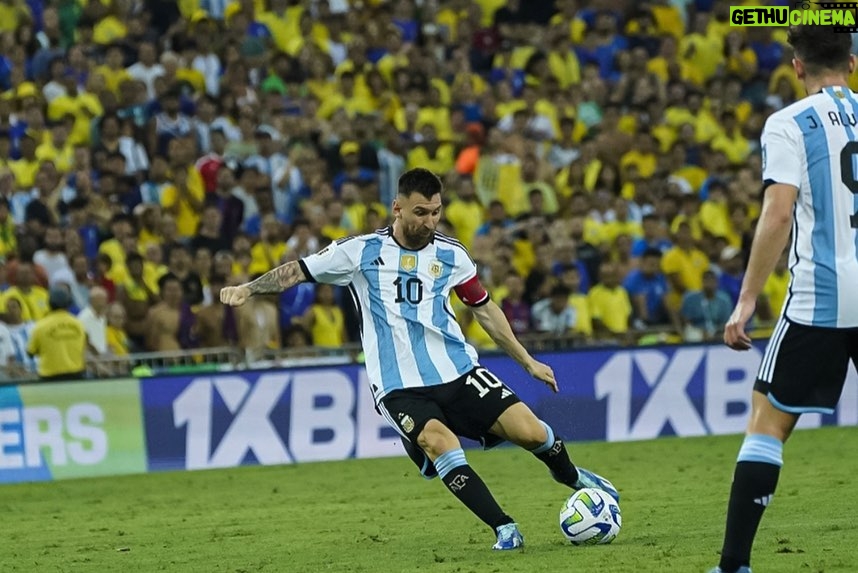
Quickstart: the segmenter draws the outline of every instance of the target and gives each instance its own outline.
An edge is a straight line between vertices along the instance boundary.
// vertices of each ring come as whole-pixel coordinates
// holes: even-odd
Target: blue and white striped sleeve
[[[765,187],[778,183],[800,187],[802,177],[803,153],[801,149],[799,140],[802,136],[793,120],[774,115],[767,120],[761,137],[762,153],[762,176]],[[824,129],[820,124],[816,129]]]
[[[341,241],[332,243],[317,253],[301,259],[299,263],[308,280],[314,282],[344,286],[351,283],[358,269],[361,251],[363,247],[363,241],[356,239]]]

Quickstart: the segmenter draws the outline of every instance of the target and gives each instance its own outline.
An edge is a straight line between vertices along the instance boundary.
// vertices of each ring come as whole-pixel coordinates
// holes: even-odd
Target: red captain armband
[[[460,299],[467,305],[473,307],[478,307],[487,303],[490,299],[489,294],[481,284],[477,275],[474,275],[471,279],[455,287],[454,290]]]

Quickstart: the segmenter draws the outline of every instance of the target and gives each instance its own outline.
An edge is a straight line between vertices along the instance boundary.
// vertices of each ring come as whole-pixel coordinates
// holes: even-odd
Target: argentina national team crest
[[[429,266],[429,274],[434,278],[440,278],[443,272],[444,266],[443,268],[443,263],[437,260],[433,260]]]
[[[405,271],[409,272],[415,269],[417,264],[417,259],[416,255],[408,254],[402,254],[400,260],[400,268]]]
[[[399,414],[400,424],[405,432],[408,433],[414,430],[415,424],[412,418],[408,415]]]

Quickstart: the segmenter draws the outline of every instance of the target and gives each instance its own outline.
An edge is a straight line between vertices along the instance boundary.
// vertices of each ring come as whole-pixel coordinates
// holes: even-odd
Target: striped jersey
[[[467,342],[448,304],[451,289],[474,279],[478,270],[462,243],[436,232],[433,241],[419,251],[401,247],[392,236],[391,228],[386,228],[374,233],[343,239],[300,261],[302,268],[310,280],[348,287],[360,315],[362,340],[368,376],[376,402],[392,390],[436,385],[453,381],[473,369],[478,363],[476,350]]]
[[[793,215],[792,238],[789,255],[790,283],[782,314],[791,321],[810,326],[845,328],[858,326],[858,95],[844,87],[826,87],[818,93],[807,97],[771,115],[766,122],[762,136],[763,178],[765,184],[781,183],[798,187],[798,193]]]

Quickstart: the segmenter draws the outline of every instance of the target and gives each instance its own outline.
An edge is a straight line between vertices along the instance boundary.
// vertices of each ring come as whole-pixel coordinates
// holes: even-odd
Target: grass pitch
[[[559,509],[569,492],[550,480],[543,465],[523,451],[509,448],[488,452],[469,451],[468,456],[508,513],[518,519],[527,542],[524,550],[500,554],[489,550],[494,536],[455,500],[438,480],[424,482],[406,458],[401,458],[92,479],[0,487],[0,570],[4,572],[301,572],[377,572],[488,573],[569,571],[618,573],[661,572],[703,572],[717,563],[733,464],[741,440],[739,436],[611,444],[571,444],[573,459],[611,478],[621,491],[624,526],[618,539],[610,546],[574,547],[562,541],[557,522]],[[830,428],[796,433],[787,448],[785,470],[773,505],[768,509],[756,544],[753,565],[757,573],[855,573],[858,569],[858,498],[851,487],[858,468],[854,429]]]

